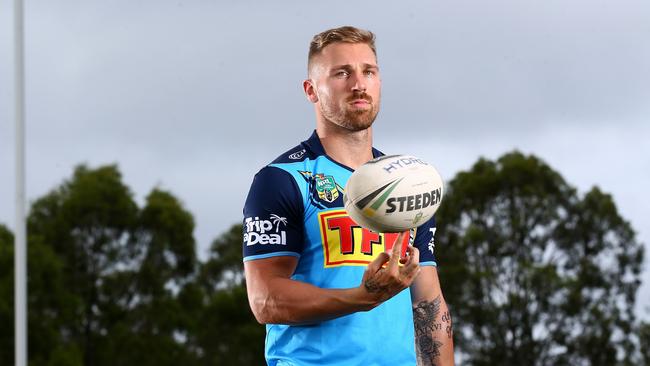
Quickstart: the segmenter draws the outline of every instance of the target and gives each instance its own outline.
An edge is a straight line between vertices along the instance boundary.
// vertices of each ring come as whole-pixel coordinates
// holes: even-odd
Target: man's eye
[[[375,75],[375,71],[371,70],[367,70],[366,72],[365,70],[365,75],[369,77],[370,77]]]
[[[349,76],[349,72],[345,71],[341,70],[343,71],[338,71],[335,75],[338,77],[347,77]]]

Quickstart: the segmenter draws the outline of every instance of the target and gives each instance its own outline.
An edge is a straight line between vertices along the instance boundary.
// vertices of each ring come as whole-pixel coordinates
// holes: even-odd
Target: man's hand
[[[402,232],[398,236],[389,254],[385,252],[380,253],[376,259],[368,265],[363,277],[361,287],[370,295],[376,306],[389,299],[411,285],[414,280],[420,271],[419,264],[419,250],[409,244],[405,259],[400,259],[401,249],[401,245],[404,235],[408,232]],[[398,266],[401,262],[403,266]]]

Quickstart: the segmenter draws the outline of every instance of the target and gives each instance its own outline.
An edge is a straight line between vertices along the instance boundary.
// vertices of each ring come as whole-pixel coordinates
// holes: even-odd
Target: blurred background
[[[445,294],[456,322],[457,354],[464,365],[650,364],[650,269],[643,255],[649,246],[650,109],[650,3],[643,1],[576,1],[406,2],[382,4],[368,1],[327,3],[227,1],[59,1],[25,3],[27,147],[27,195],[29,202],[29,354],[31,365],[211,364],[254,365],[263,363],[264,328],[254,322],[248,309],[241,272],[241,209],[254,174],[265,164],[309,136],[315,125],[312,107],[302,95],[308,45],[313,35],[331,27],[353,25],[375,31],[383,84],[382,109],[375,125],[375,145],[384,152],[414,154],[434,164],[448,181],[449,192],[438,216],[437,255]],[[12,3],[0,2],[0,244],[0,365],[13,363],[13,285],[14,165]]]

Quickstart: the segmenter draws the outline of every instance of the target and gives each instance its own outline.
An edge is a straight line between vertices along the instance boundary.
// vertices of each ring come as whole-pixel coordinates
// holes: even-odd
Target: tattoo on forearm
[[[450,313],[447,310],[442,316],[442,321],[447,324],[445,329],[448,337],[450,340],[452,337],[453,332],[452,327],[452,322]]]
[[[422,301],[413,308],[413,312],[415,335],[417,357],[422,365],[437,365],[441,354],[440,349],[444,344],[434,337],[434,331],[442,329],[442,323],[435,323],[440,312],[441,300],[440,295],[430,302],[426,301]],[[450,321],[450,317],[446,318]]]
[[[385,292],[387,291],[387,287],[388,286],[379,284],[378,282],[372,279],[369,279],[364,282],[364,286],[368,292],[372,293]]]

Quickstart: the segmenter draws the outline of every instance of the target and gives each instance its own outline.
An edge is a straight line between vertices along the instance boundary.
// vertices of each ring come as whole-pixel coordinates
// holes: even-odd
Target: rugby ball
[[[437,170],[431,165],[416,157],[408,155],[392,155],[375,158],[355,170],[347,182],[343,198],[347,214],[358,224],[377,233],[394,232],[401,232],[417,227],[431,218],[439,207],[443,196],[443,181]]]

